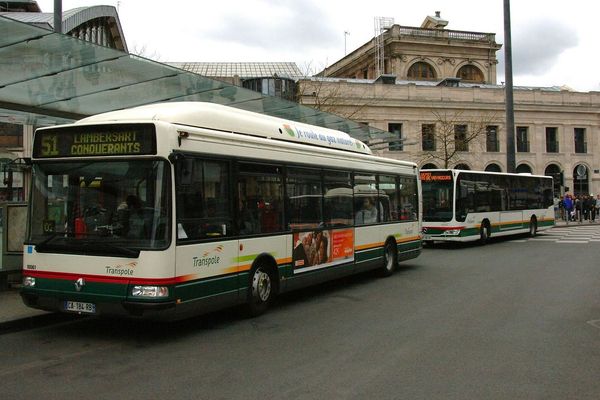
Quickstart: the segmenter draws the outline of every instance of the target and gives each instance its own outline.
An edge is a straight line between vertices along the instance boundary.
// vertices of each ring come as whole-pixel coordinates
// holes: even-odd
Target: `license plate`
[[[95,313],[96,309],[95,304],[91,303],[71,301],[65,301],[64,304],[64,309],[67,311],[82,313]]]

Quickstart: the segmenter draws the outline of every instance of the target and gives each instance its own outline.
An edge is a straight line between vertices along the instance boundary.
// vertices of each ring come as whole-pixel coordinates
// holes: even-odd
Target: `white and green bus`
[[[417,257],[421,250],[420,186],[416,164],[373,156],[366,145],[342,132],[207,103],[173,103],[140,107],[93,116],[70,125],[39,129],[35,132],[32,159],[32,178],[27,237],[24,250],[22,298],[28,306],[51,311],[164,318],[178,318],[243,303],[253,315],[262,313],[277,294],[322,281],[371,269],[380,269],[384,275],[393,273],[399,261]],[[361,212],[369,218],[356,217]]]
[[[553,181],[551,177],[526,174],[518,174],[446,169],[433,169],[420,171],[423,194],[423,241],[428,244],[437,241],[480,241],[483,245],[490,237],[526,233],[535,236],[538,231],[554,226],[555,218],[553,203]]]

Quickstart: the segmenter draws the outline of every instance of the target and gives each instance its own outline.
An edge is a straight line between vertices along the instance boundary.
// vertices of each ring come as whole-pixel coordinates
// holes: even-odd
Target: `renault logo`
[[[82,278],[78,278],[75,282],[74,284],[76,291],[80,292],[85,284],[85,280]]]

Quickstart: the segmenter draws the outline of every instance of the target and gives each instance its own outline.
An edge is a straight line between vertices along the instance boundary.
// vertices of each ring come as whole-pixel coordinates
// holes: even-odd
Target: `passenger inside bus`
[[[362,207],[357,213],[355,217],[355,224],[358,225],[369,224],[377,222],[378,213],[377,209],[374,205],[372,198],[366,196],[363,200]]]

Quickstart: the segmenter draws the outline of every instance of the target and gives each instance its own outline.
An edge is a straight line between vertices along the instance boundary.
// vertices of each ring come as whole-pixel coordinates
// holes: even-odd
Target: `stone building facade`
[[[447,31],[443,20],[438,15],[426,19],[421,28],[405,28],[394,24],[385,33],[385,79],[375,79],[375,38],[314,77],[300,82],[300,101],[393,133],[397,136],[397,142],[379,143],[375,137],[370,144],[382,156],[415,161],[423,168],[461,167],[476,170],[507,171],[505,112],[505,87],[496,83],[496,51],[500,49],[492,34]],[[600,193],[600,92],[582,93],[559,87],[514,87],[516,155],[517,171],[555,176],[556,192]],[[408,72],[416,64],[419,71],[430,69],[434,75],[416,76]],[[462,140],[469,133],[475,136],[468,144]],[[448,159],[444,153],[456,150],[456,146],[461,147]],[[470,66],[470,75],[465,73],[465,66]],[[441,21],[431,29],[432,22]],[[422,70],[422,64],[429,66]]]

